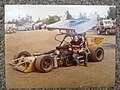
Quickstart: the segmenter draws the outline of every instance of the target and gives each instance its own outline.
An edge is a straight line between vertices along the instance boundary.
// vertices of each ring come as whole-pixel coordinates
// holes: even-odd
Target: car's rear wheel
[[[51,71],[52,69],[53,71],[53,58],[49,56],[41,56],[37,58],[35,64],[37,70],[43,73],[46,73]]]
[[[89,53],[88,58],[90,61],[98,62],[102,61],[104,57],[104,52],[103,48],[99,47],[89,47],[90,51],[90,55]]]

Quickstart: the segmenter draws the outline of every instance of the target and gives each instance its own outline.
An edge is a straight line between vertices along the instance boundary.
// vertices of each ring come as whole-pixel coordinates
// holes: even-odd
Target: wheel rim
[[[71,64],[70,60],[66,60],[67,65],[70,65]]]
[[[15,59],[29,57],[27,56],[31,56],[31,54],[29,52],[25,51],[21,52],[20,52]],[[14,62],[17,64],[19,61]],[[21,62],[23,62],[22,60]]]
[[[27,68],[29,65],[29,63],[25,62],[24,64],[23,62],[25,61],[24,58],[28,56],[26,55],[21,55],[20,59],[21,58],[22,58],[24,59],[20,61],[20,62],[18,61],[14,62],[17,64],[21,62],[21,63],[23,63],[23,64],[19,65],[18,69],[19,68],[18,70],[23,71],[26,69],[27,69]]]
[[[71,65],[71,61],[70,58],[67,57],[65,60],[65,62],[66,66],[70,66]]]
[[[101,31],[97,30],[97,33],[100,34],[100,32]]]
[[[108,35],[108,30],[106,30],[106,35]]]
[[[96,54],[97,59],[100,61],[103,59],[104,55],[104,54],[103,50],[99,49]]]
[[[47,70],[47,69],[51,68],[52,64],[52,63],[51,59],[45,59],[43,63],[42,67]]]

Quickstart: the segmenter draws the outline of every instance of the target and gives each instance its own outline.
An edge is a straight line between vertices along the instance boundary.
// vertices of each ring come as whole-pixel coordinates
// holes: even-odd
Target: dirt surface
[[[103,47],[105,51],[105,56],[103,61],[101,62],[88,62],[88,66],[90,67],[84,67],[83,64],[80,66],[63,67],[57,68],[52,71],[48,73],[33,72],[31,73],[23,73],[16,70],[11,66],[10,66],[8,62],[12,60],[13,60],[14,54],[15,56],[18,52],[26,50],[32,53],[39,52],[43,52],[48,51],[55,48],[58,44],[58,42],[54,40],[54,37],[56,33],[59,33],[57,31],[37,30],[35,31],[20,31],[13,34],[6,34],[5,37],[5,42],[6,40],[5,47],[5,59],[6,79],[6,84],[7,88],[52,88],[70,88],[89,87],[109,87],[114,86],[115,82],[115,36],[113,35],[106,36],[104,35],[100,35],[98,36],[94,30],[92,30],[87,33],[89,37],[90,36],[104,37],[105,39],[103,46]]]

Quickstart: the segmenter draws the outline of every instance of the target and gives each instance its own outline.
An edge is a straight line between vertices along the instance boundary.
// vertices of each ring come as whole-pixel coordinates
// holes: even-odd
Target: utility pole
[[[18,10],[19,16],[18,17],[20,21],[20,6],[18,4]]]

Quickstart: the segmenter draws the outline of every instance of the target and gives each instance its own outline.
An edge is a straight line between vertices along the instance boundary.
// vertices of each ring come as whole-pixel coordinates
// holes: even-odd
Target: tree
[[[65,15],[66,13],[66,19],[73,19],[72,15],[68,12],[70,11],[66,11]]]
[[[113,20],[116,19],[116,7],[110,7],[108,11],[108,18],[112,18]]]
[[[16,22],[16,20],[15,19],[11,19],[13,20],[6,22],[9,24],[15,24]]]
[[[49,14],[48,18],[42,20],[42,22],[46,24],[50,24],[60,21],[60,16],[55,15],[51,16]]]
[[[36,22],[36,23],[41,22],[41,20],[39,16]]]
[[[26,16],[26,20],[24,21],[29,22],[33,22],[33,20],[32,16],[28,15]]]
[[[11,24],[11,21],[7,21],[7,24]]]

